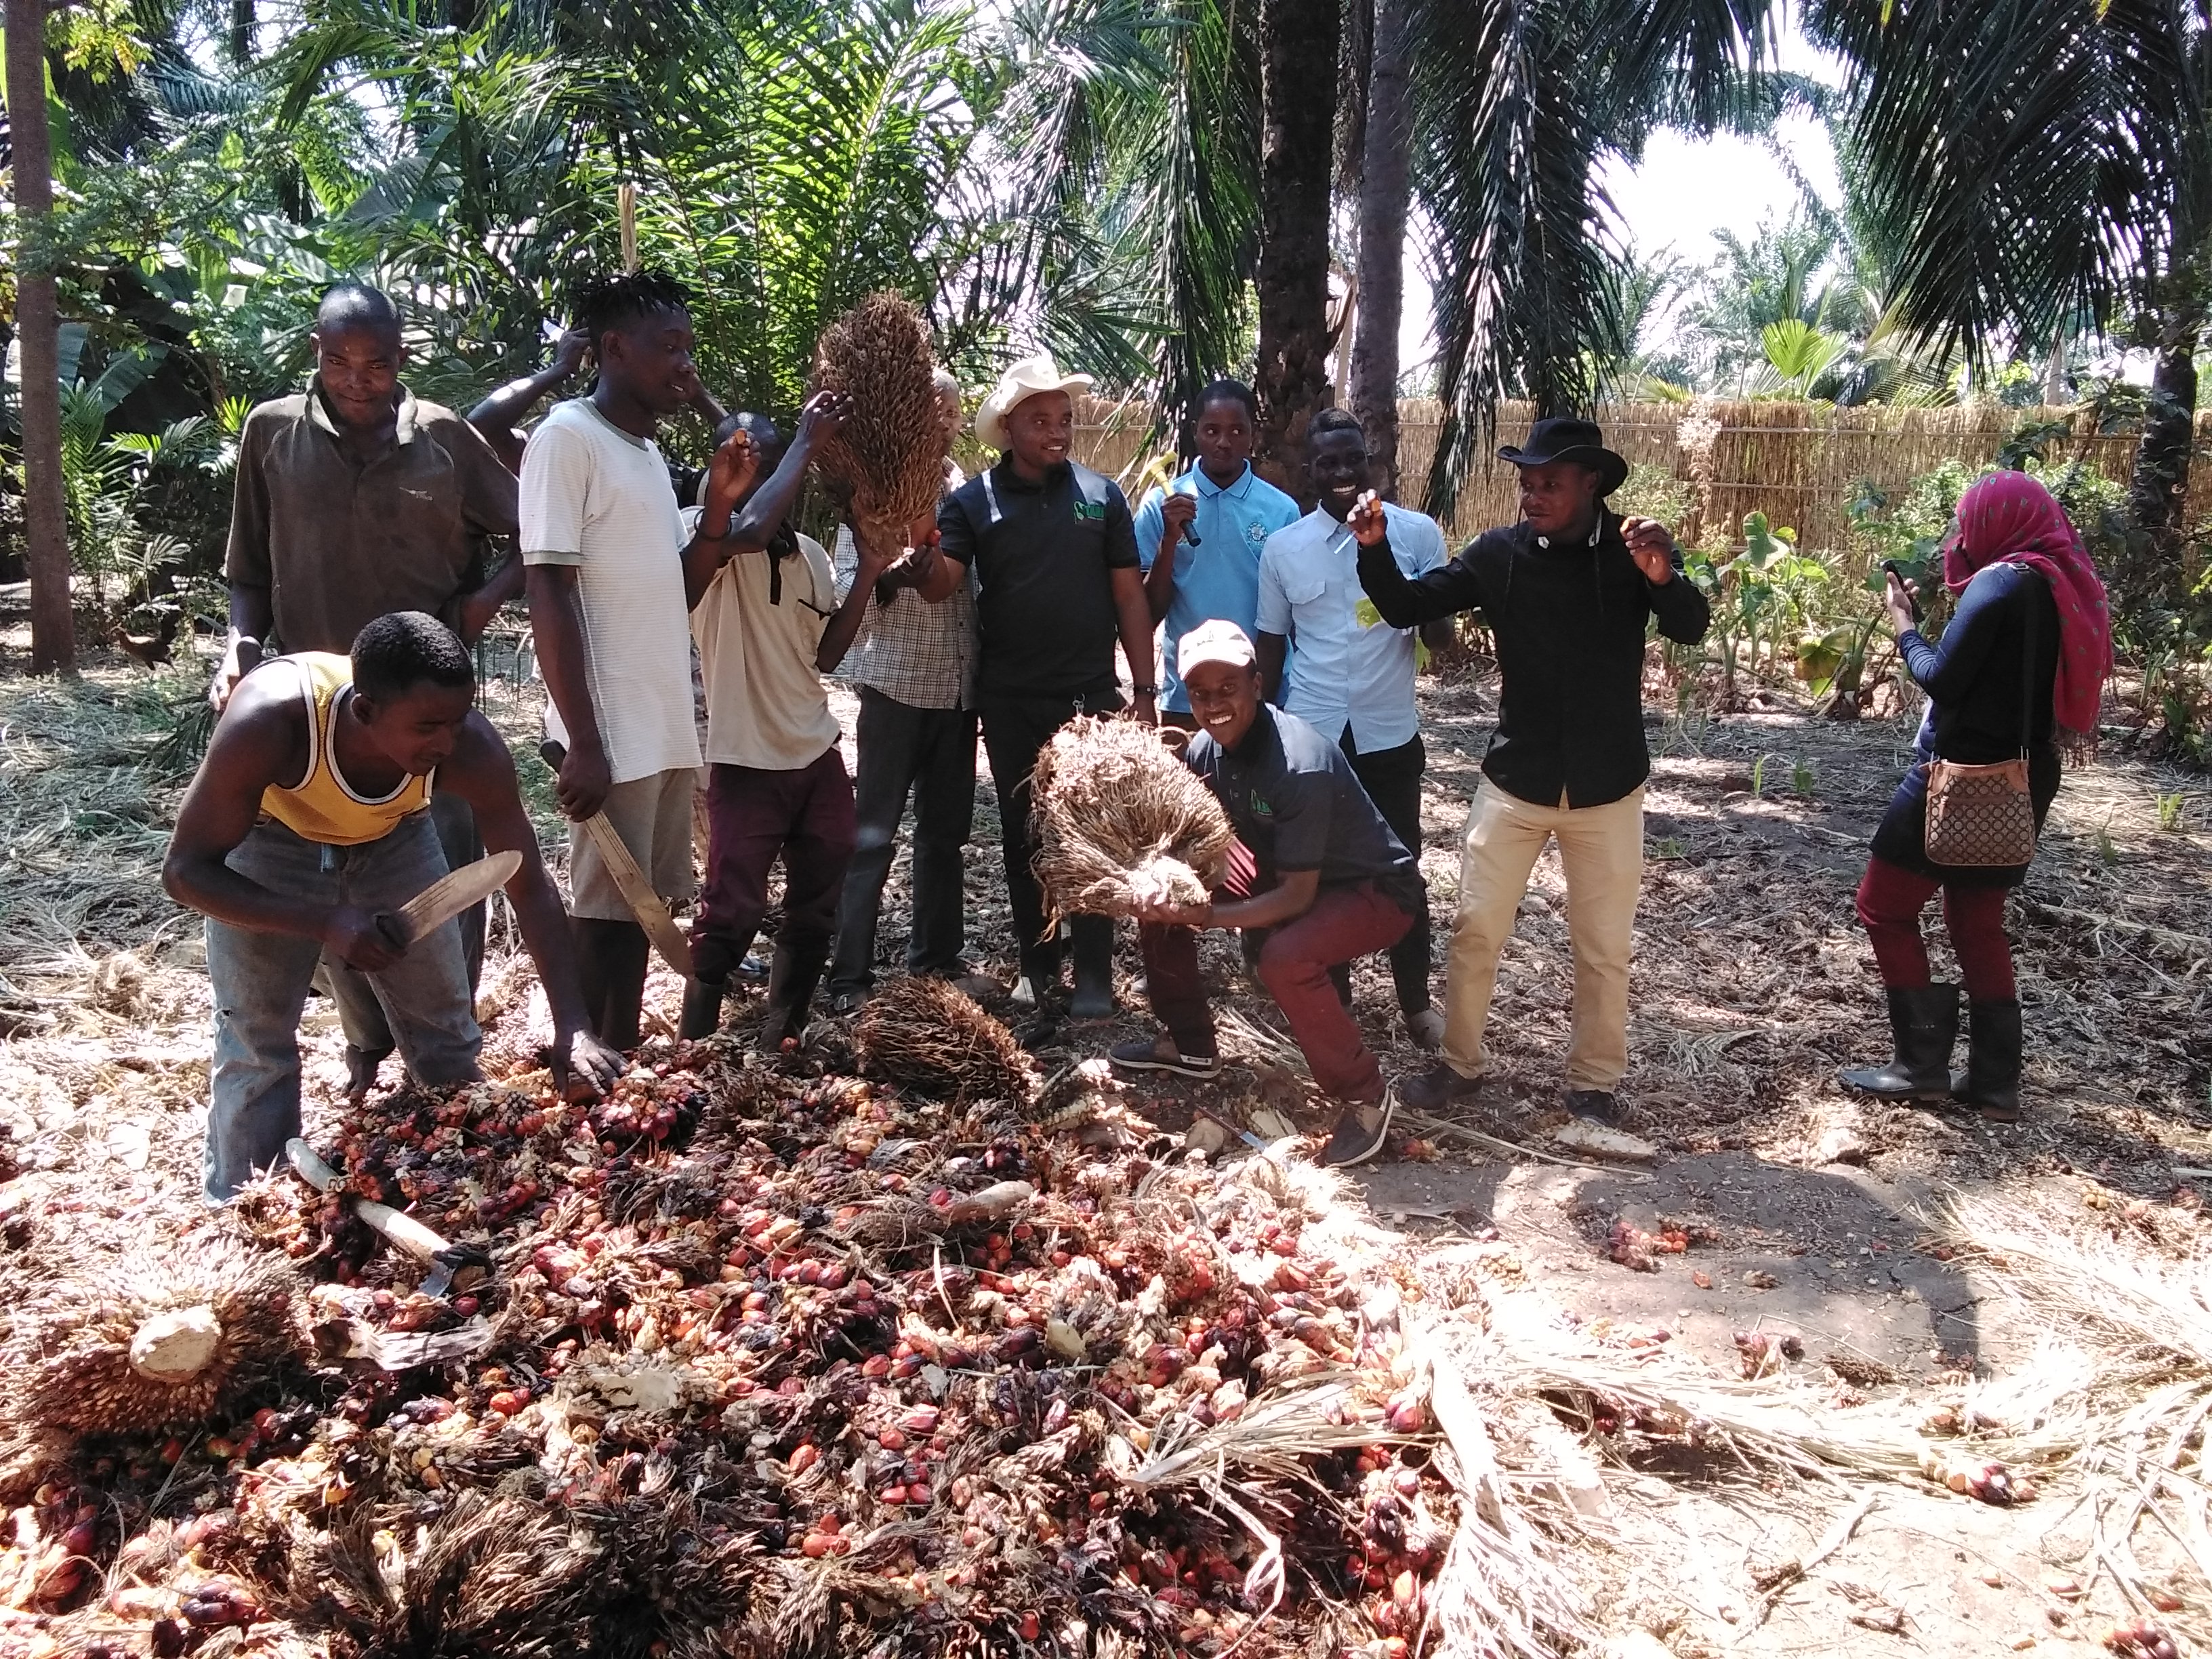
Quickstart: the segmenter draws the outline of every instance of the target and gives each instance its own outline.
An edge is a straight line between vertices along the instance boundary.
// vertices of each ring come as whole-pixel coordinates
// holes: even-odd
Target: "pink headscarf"
[[[1954,594],[1962,592],[1975,573],[1997,562],[2014,562],[2034,569],[2048,582],[2057,603],[2062,634],[2053,701],[2057,724],[2067,733],[2082,737],[2095,732],[2103,684],[2113,665],[2108,603],[2105,586],[2063,508],[2040,482],[2021,471],[2001,471],[1984,476],[1965,492],[1956,507],[1956,527],[1943,546],[1943,580]]]

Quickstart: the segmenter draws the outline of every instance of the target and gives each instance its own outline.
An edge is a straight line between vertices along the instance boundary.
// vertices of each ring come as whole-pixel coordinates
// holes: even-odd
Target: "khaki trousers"
[[[1486,1069],[1483,1040],[1499,959],[1535,862],[1551,837],[1558,837],[1565,879],[1573,967],[1573,1023],[1566,1079],[1571,1089],[1612,1090],[1626,1069],[1626,1020],[1633,918],[1640,888],[1644,846],[1642,787],[1619,801],[1595,807],[1542,806],[1520,799],[1485,779],[1471,804],[1448,960],[1444,1060],[1462,1076],[1473,1078]]]

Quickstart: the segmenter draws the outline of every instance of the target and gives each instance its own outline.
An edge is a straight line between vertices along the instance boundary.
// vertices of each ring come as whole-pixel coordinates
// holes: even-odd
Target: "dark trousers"
[[[783,917],[776,944],[817,966],[826,958],[836,925],[838,901],[855,840],[854,792],[836,745],[806,768],[775,771],[719,763],[711,767],[708,795],[709,845],[707,875],[693,939],[696,974],[702,981],[724,981],[745,957],[767,910],[769,873],[780,854],[785,867]]]
[[[1870,860],[1856,897],[1856,914],[1868,933],[1884,983],[1891,988],[1921,989],[1931,984],[1932,975],[1921,926],[1922,910],[1940,889],[1942,894],[1944,919],[1969,998],[1976,1002],[2010,1000],[2017,994],[2014,969],[2004,924],[2007,889],[1973,882],[1943,883],[1875,857]]]
[[[906,960],[909,974],[957,972],[964,945],[964,849],[972,829],[977,720],[973,710],[918,708],[863,686],[856,726],[855,842],[842,890],[830,982],[832,994],[865,991],[872,985],[882,892],[896,854],[898,832],[910,792],[915,812],[911,928]]]
[[[1266,932],[1257,948],[1257,974],[1283,1012],[1322,1091],[1334,1098],[1365,1103],[1381,1099],[1383,1087],[1379,1066],[1331,981],[1333,969],[1396,942],[1413,922],[1406,908],[1367,882],[1354,887],[1322,889],[1307,912]],[[1145,923],[1139,933],[1152,1010],[1184,1054],[1211,1055],[1216,1052],[1214,1025],[1200,977],[1194,928]],[[1231,844],[1227,876],[1215,894],[1216,901],[1243,898],[1276,885],[1273,877],[1259,872],[1242,842]]]
[[[1421,781],[1425,769],[1425,746],[1418,734],[1407,744],[1364,754],[1358,751],[1348,726],[1340,741],[1358,779],[1382,817],[1418,861],[1421,848]],[[1432,965],[1431,926],[1425,883],[1422,881],[1419,904],[1412,926],[1388,953],[1401,1011],[1409,1017],[1431,1007],[1430,979]],[[1339,988],[1348,989],[1349,966],[1338,969]]]
[[[1119,707],[1118,695],[1109,690],[1081,699],[988,696],[981,701],[981,726],[998,801],[1009,898],[1024,971],[1039,989],[1056,981],[1063,954],[1059,938],[1045,942],[1042,896],[1030,866],[1034,850],[1029,823],[1031,807],[1030,776],[1038,755],[1054,733],[1079,714],[1110,712]],[[1110,954],[1111,918],[1079,915],[1069,919],[1069,933],[1096,949],[1096,936],[1103,936]]]

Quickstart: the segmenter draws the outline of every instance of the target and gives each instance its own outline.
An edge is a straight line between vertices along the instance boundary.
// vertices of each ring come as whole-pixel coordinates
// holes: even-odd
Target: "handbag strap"
[[[2037,630],[2040,608],[2034,588],[2042,585],[2040,574],[2021,566],[2034,582],[2027,591],[2027,601],[2022,644],[2021,756],[2024,761],[2030,758],[2033,721],[2033,684],[2036,659]]]

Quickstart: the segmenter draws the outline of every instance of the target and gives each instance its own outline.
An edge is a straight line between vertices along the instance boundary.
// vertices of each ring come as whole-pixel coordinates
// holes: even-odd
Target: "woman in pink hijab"
[[[1930,699],[1910,768],[1876,833],[1856,903],[1886,985],[1895,1053],[1887,1066],[1841,1071],[1844,1085],[1885,1099],[1960,1099],[1996,1121],[2017,1121],[2023,1031],[2010,949],[2003,925],[2005,891],[2023,881],[2027,868],[1939,866],[1927,859],[1924,839],[1928,763],[1996,764],[2027,752],[2030,790],[2039,830],[2060,783],[2059,745],[2093,737],[2112,651],[2105,587],[2063,509],[2039,481],[2020,471],[1986,474],[1962,495],[1943,553],[1943,580],[1958,602],[1938,643],[1924,640],[1913,622],[1913,592],[1892,577],[1886,602],[1905,667]],[[1938,890],[1970,1006],[1968,1067],[1955,1077],[1948,1068],[1959,1024],[1958,987],[1933,982],[1919,920]]]

